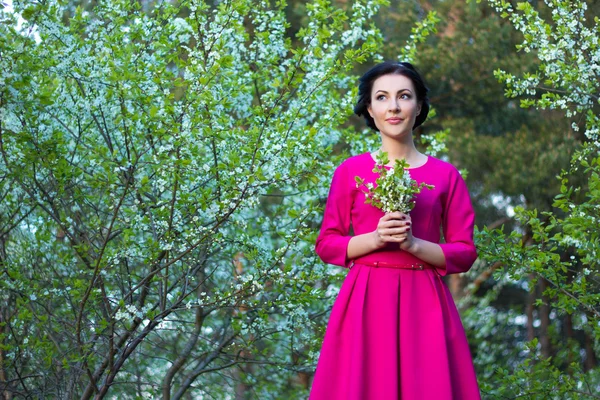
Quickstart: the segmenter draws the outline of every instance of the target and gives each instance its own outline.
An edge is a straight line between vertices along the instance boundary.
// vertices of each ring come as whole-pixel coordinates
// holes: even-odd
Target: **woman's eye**
[[[402,99],[410,99],[410,95],[408,94],[403,94],[399,97]]]
[[[376,99],[378,100],[382,100],[386,98],[385,97],[384,95],[380,95],[379,96],[378,95]]]

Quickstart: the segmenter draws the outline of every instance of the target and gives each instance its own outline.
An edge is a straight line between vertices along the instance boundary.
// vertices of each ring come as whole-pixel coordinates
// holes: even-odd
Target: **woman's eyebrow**
[[[406,88],[402,89],[401,89],[396,92],[399,93],[404,91],[407,91],[412,93],[412,91],[410,89]],[[386,94],[388,94],[389,93],[385,90],[380,90],[382,89],[378,90],[374,93],[378,93],[380,92]]]

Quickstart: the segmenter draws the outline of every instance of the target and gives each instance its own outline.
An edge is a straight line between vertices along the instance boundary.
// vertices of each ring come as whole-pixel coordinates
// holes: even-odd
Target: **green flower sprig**
[[[385,212],[392,212],[399,211],[405,213],[409,213],[414,207],[414,195],[420,193],[423,188],[431,189],[435,186],[424,183],[419,184],[411,178],[409,170],[405,169],[409,166],[405,159],[396,159],[393,167],[388,170],[384,167],[389,163],[387,152],[380,152],[377,156],[376,161],[377,161],[373,171],[379,175],[374,184],[370,182],[366,183],[363,179],[358,176],[355,177],[357,188],[361,189],[366,197],[365,203],[371,204]]]

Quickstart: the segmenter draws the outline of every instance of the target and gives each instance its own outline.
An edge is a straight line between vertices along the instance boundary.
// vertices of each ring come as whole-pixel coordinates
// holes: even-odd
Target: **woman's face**
[[[374,121],[376,126],[382,135],[397,139],[411,134],[417,116],[420,112],[421,106],[418,102],[414,86],[410,78],[397,74],[389,74],[378,77],[374,82],[371,93],[371,103],[368,109],[369,113]]]

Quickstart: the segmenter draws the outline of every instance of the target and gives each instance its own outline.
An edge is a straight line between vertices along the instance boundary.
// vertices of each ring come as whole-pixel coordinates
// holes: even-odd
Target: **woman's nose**
[[[388,105],[389,111],[391,111],[396,112],[400,110],[400,106],[399,101],[398,99],[391,99]]]

